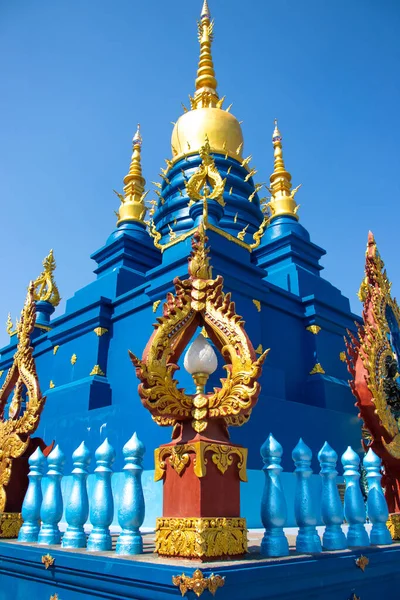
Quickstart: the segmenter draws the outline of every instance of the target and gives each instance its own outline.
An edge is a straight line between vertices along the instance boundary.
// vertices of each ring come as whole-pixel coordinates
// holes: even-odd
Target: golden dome
[[[224,98],[220,99],[217,92],[217,85],[211,52],[211,45],[213,38],[214,23],[211,19],[207,0],[204,0],[203,8],[201,14],[201,19],[198,25],[198,34],[200,45],[200,56],[196,81],[196,90],[193,98],[190,97],[192,111],[186,111],[178,120],[174,127],[171,142],[173,159],[183,155],[198,152],[203,145],[207,136],[212,151],[230,155],[238,159],[242,157],[243,137],[240,125],[236,118],[229,112],[230,107],[226,110],[222,109]]]
[[[240,158],[242,154],[243,142],[243,137],[241,127],[237,119],[230,113],[215,107],[206,107],[193,110],[186,113],[179,118],[173,130],[171,142],[173,154],[173,158],[186,153],[187,154],[198,151],[203,144],[207,135],[210,145],[212,151],[228,154]]]

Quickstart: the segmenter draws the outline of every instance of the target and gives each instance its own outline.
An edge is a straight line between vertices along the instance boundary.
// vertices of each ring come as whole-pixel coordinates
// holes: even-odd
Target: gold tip
[[[206,16],[210,17],[211,16],[207,0],[204,0],[202,9],[201,13],[201,17],[205,17]]]

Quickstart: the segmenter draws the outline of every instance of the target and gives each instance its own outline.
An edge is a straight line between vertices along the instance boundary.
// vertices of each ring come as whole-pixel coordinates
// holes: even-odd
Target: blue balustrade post
[[[38,538],[38,544],[49,545],[59,544],[61,540],[61,536],[58,525],[63,513],[63,502],[61,490],[61,481],[65,459],[64,455],[59,446],[57,444],[47,458],[48,466],[47,476],[43,482],[47,484],[43,495],[43,500],[40,515],[42,522]]]
[[[41,482],[46,466],[46,459],[39,447],[29,458],[28,462],[30,466],[30,471],[28,476],[29,480],[28,488],[22,506],[22,511],[23,524],[19,532],[18,541],[23,542],[37,542],[39,531],[40,513],[42,502],[42,495]]]
[[[347,542],[346,537],[342,530],[341,525],[344,519],[343,509],[336,483],[336,479],[337,475],[336,466],[338,455],[326,441],[318,455],[321,468],[320,474],[322,478],[322,494],[321,507],[322,519],[326,527],[323,536],[322,544],[324,549],[329,550],[341,550],[347,548]]]
[[[360,480],[359,465],[360,459],[356,452],[349,446],[342,456],[341,460],[344,470],[344,475],[346,486],[344,504],[344,512],[346,520],[349,525],[347,536],[347,542],[349,547],[358,546],[366,546],[370,544],[368,534],[365,528],[366,514],[365,506],[360,487],[359,478]]]
[[[286,556],[290,553],[287,539],[283,531],[286,522],[287,514],[287,510],[285,498],[281,485],[280,478],[280,474],[282,470],[281,461],[283,450],[281,446],[270,433],[260,450],[264,465],[263,469],[265,476],[265,482],[261,505],[261,517],[265,530],[261,545],[261,554],[273,557]]]
[[[295,514],[296,520],[299,530],[296,540],[296,550],[299,552],[314,553],[322,551],[320,539],[316,529],[317,520],[316,513],[311,491],[310,480],[312,473],[311,465],[312,453],[309,447],[300,439],[297,445],[292,452],[292,457],[295,464],[295,472],[297,479],[295,495]]]
[[[375,545],[388,544],[392,544],[392,539],[386,524],[389,515],[386,500],[381,485],[381,460],[370,448],[363,461],[364,469],[365,467],[368,486],[367,510],[372,526],[370,537],[370,542]]]
[[[118,514],[119,523],[122,529],[116,545],[116,553],[122,555],[131,555],[143,553],[143,541],[139,528],[143,523],[145,515],[145,508],[143,491],[141,479],[143,468],[142,464],[145,451],[145,446],[137,437],[135,432],[131,439],[127,442],[123,448],[124,459],[126,463],[124,467],[124,482],[121,492],[121,497]]]
[[[72,483],[68,500],[66,504],[65,515],[68,526],[62,538],[62,547],[67,548],[82,548],[86,547],[86,536],[84,530],[84,526],[88,518],[89,511],[89,507],[86,481],[88,476],[88,469],[91,457],[90,452],[83,441],[72,455],[73,462],[72,479]]]
[[[112,541],[109,528],[113,520],[114,510],[114,505],[111,484],[112,470],[111,466],[115,459],[115,451],[106,438],[104,442],[99,446],[95,453],[96,462],[95,477],[92,493],[90,500],[90,521],[93,527],[88,539],[87,546],[87,550],[92,551],[108,551],[112,549]]]

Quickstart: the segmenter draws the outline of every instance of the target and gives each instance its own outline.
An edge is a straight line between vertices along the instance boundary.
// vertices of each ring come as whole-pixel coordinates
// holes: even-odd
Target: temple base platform
[[[305,555],[296,553],[294,547],[294,536],[289,535],[290,557],[266,559],[259,554],[262,531],[249,531],[249,553],[241,558],[208,562],[178,558],[165,558],[154,555],[154,534],[144,534],[144,554],[130,557],[119,557],[113,552],[88,553],[84,550],[64,550],[57,546],[42,546],[18,543],[14,540],[0,541],[0,600],[52,599],[57,600],[111,599],[116,600],[169,600],[176,598],[196,599],[195,590],[206,600],[214,591],[216,600],[347,600],[375,600],[380,597],[396,597],[400,584],[400,543],[389,546],[373,546],[348,550]],[[362,554],[369,561],[363,572],[356,562]],[[46,569],[41,557],[48,554],[54,559],[54,563]]]

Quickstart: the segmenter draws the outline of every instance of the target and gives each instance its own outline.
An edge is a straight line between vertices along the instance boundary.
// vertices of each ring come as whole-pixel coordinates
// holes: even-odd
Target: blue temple
[[[224,276],[224,292],[231,292],[239,314],[243,316],[249,338],[258,353],[270,347],[260,383],[262,391],[250,422],[231,431],[232,441],[249,449],[249,482],[242,486],[242,511],[250,527],[261,526],[259,503],[264,483],[259,450],[269,430],[287,448],[294,448],[300,435],[313,453],[313,471],[317,472],[317,453],[327,439],[341,455],[348,445],[359,450],[361,436],[343,355],[345,330],[355,330],[356,315],[351,312],[349,300],[323,276],[320,261],[326,251],[313,243],[305,223],[301,224],[290,175],[283,162],[282,137],[276,125],[273,136],[274,165],[268,190],[269,199],[262,198],[263,186],[256,184],[256,172],[243,153],[244,144],[239,123],[229,111],[222,109],[222,101],[210,83],[203,90],[200,74],[196,80],[196,93],[190,110],[184,113],[173,128],[171,156],[155,190],[159,198],[147,204],[141,166],[142,138],[139,129],[133,140],[133,154],[115,227],[110,220],[110,234],[104,245],[93,252],[94,278],[88,273],[88,283],[67,300],[64,315],[51,317],[59,300],[53,279],[54,261],[52,255],[41,277],[44,282],[46,273],[54,285],[49,298],[38,295],[36,328],[34,337],[35,359],[42,390],[47,399],[37,433],[46,443],[59,442],[68,458],[83,440],[92,455],[107,437],[113,446],[120,449],[135,429],[146,448],[154,448],[170,440],[170,430],[158,427],[141,404],[137,391],[138,381],[127,350],[141,356],[175,277],[185,278],[193,231],[203,216],[204,206],[188,196],[193,177],[209,159],[221,190],[218,200],[209,198],[208,211],[210,258],[214,273]],[[145,525],[152,527],[161,510],[161,483],[154,483],[152,452],[144,456],[143,486],[147,503]],[[17,336],[11,334],[9,344],[0,351],[1,384],[16,352]],[[282,486],[295,485],[284,476],[294,470],[289,452],[282,455]],[[116,481],[123,485],[123,457],[120,452],[113,467]],[[177,374],[181,384],[190,385],[182,370]],[[288,513],[288,524],[295,524],[293,511]],[[316,490],[320,485],[319,476],[313,476]],[[66,464],[66,473],[71,473],[72,464]],[[110,214],[114,205],[110,198]]]

